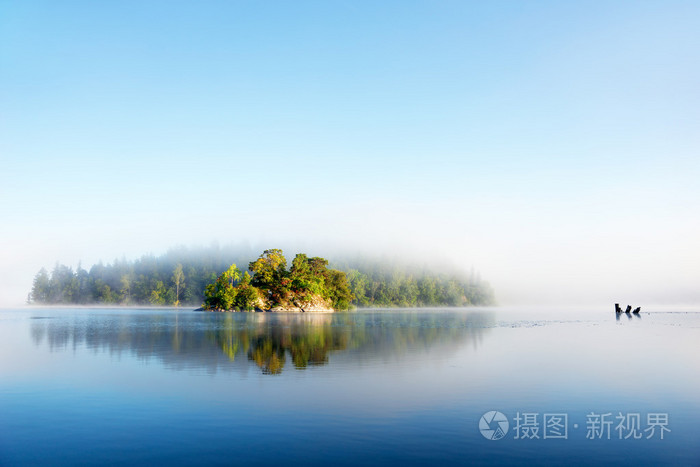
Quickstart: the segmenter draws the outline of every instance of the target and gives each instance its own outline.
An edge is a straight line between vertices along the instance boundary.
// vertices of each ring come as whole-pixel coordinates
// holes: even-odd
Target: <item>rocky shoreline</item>
[[[269,301],[259,298],[256,302],[254,308],[248,312],[261,312],[284,313],[304,313],[308,312],[317,313],[332,313],[336,310],[330,306],[330,302],[319,296],[313,296],[311,300],[301,303],[292,304],[288,301],[283,304],[272,305]],[[203,307],[194,311],[213,311],[217,312],[240,311],[235,309],[229,310],[218,308],[212,308],[208,309]],[[239,310],[244,312],[247,310]]]
[[[304,313],[308,312],[313,313],[333,313],[336,311],[332,308],[316,307],[310,307],[304,308],[293,306],[295,307],[286,307],[278,306],[268,309],[256,308],[250,311],[242,310],[207,309],[202,307],[195,309],[194,311],[224,312],[252,312],[275,313]]]

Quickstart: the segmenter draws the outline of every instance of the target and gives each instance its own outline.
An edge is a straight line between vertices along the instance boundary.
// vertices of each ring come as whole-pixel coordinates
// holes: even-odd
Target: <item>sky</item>
[[[288,244],[310,254],[348,252],[447,261],[466,271],[475,268],[494,288],[500,304],[700,304],[700,3],[692,1],[293,1],[123,1],[119,2],[0,0],[0,306],[23,304],[37,271],[58,261],[73,266],[160,253],[178,245],[245,242],[262,250]]]

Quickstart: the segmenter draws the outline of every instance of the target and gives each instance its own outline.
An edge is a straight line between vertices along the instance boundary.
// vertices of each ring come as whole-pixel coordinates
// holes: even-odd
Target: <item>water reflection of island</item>
[[[355,360],[401,357],[422,352],[451,352],[468,343],[477,346],[485,331],[496,323],[491,312],[455,312],[366,312],[331,314],[273,315],[256,313],[242,314],[156,313],[122,313],[60,317],[32,321],[31,332],[35,345],[41,345],[45,340],[52,351],[82,347],[115,355],[127,351],[144,361],[155,358],[171,369],[204,368],[211,372],[219,370],[244,370],[249,366],[246,362],[253,362],[266,374],[279,374],[290,363],[297,369],[328,364],[330,355],[347,356]]]

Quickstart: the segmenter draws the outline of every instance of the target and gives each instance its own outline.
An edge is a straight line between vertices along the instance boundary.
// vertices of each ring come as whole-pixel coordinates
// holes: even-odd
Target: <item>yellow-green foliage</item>
[[[287,262],[281,249],[265,250],[257,260],[250,263],[249,268],[253,273],[252,278],[247,272],[242,276],[236,266],[232,266],[218,277],[214,283],[206,286],[204,305],[206,309],[237,310],[252,310],[261,298],[268,306],[295,306],[302,307],[319,297],[326,301],[330,301],[335,309],[348,309],[353,297],[349,289],[348,282],[343,272],[329,269],[327,259],[316,257],[309,258],[304,254],[297,254],[290,269],[286,268]]]

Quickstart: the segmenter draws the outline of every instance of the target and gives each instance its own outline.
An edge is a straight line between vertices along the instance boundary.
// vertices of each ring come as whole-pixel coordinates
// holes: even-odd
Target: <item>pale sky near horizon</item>
[[[700,3],[689,1],[482,2],[454,1],[123,1],[119,2],[0,0],[0,306],[22,304],[38,269],[60,261],[72,266],[166,251],[171,246],[245,241],[262,248],[293,244],[310,250],[391,253],[448,260],[467,270],[474,266],[494,287],[501,304],[664,303],[700,304]]]

